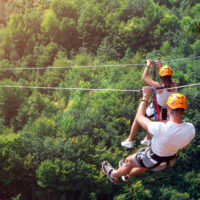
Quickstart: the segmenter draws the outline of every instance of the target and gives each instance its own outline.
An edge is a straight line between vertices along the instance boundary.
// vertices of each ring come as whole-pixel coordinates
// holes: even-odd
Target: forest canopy
[[[188,108],[184,115],[184,120],[194,124],[196,131],[196,137],[188,147],[179,153],[179,157],[175,165],[160,172],[149,172],[138,177],[134,177],[126,184],[121,181],[117,185],[112,185],[103,174],[101,168],[102,161],[109,160],[113,166],[118,166],[118,161],[124,158],[141,147],[140,140],[146,135],[141,128],[135,138],[133,151],[123,148],[120,144],[128,135],[142,94],[138,92],[95,91],[16,88],[17,86],[38,87],[116,89],[137,90],[142,88],[145,84],[141,78],[145,60],[150,59],[154,60],[159,59],[169,64],[173,71],[173,78],[178,85],[186,85],[200,82],[200,30],[200,4],[198,0],[172,0],[168,1],[154,0],[0,0],[0,170],[0,199],[5,200],[11,199],[16,200],[62,200],[66,199],[75,200],[103,200],[107,199],[120,200],[144,199],[173,200],[196,200],[200,199],[199,189],[200,185],[200,163],[198,158],[200,150],[199,139],[200,121],[200,86],[177,90],[185,95],[188,101]],[[105,65],[111,67],[61,68],[77,66],[102,66]],[[174,62],[172,60],[195,57],[198,59],[185,59]],[[140,64],[129,66],[124,64]]]

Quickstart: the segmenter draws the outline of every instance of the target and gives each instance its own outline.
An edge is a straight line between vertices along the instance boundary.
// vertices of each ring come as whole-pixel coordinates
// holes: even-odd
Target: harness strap
[[[159,164],[163,162],[164,162],[168,163],[166,164],[169,165],[169,163],[172,159],[177,157],[177,155],[175,154],[171,156],[166,156],[162,157],[157,155],[154,153],[153,152],[151,148],[150,150],[150,154],[152,158],[153,159],[157,161],[158,161]]]
[[[157,120],[160,121],[160,113],[159,104],[158,106],[156,95],[154,95],[155,106],[156,108]]]

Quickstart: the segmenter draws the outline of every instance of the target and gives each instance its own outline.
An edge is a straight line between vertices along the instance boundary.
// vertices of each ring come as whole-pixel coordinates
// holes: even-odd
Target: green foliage
[[[198,35],[199,35],[200,31],[200,24],[199,19],[192,19],[191,17],[187,16],[185,17],[181,20],[181,22],[182,26],[185,32],[188,33],[192,33]]]
[[[58,51],[58,47],[56,43],[50,42],[52,43],[50,43],[45,47],[41,46],[40,48],[39,46],[39,50],[41,53],[38,57],[36,64],[39,67],[44,66],[42,67],[47,66],[48,66],[52,64],[56,55]]]
[[[142,17],[144,14],[145,9],[150,6],[151,2],[150,0],[146,1],[147,0],[126,0],[124,1],[123,1],[120,12],[120,17],[122,21],[127,21],[132,18],[136,16],[138,17]]]
[[[75,1],[64,0],[58,1],[60,0],[55,0],[51,1],[50,7],[54,12],[59,19],[61,19],[67,17],[72,18],[76,20],[77,20],[77,8],[75,2]]]
[[[149,190],[145,189],[141,182],[142,181],[138,181],[134,184],[128,189],[130,192],[131,197],[133,197],[133,198],[138,200],[143,199],[151,199],[152,197],[152,196]]]
[[[104,62],[110,60],[114,59],[112,58],[117,59],[119,57],[119,53],[113,48],[108,39],[108,37],[105,37],[101,43],[97,51],[98,58],[102,61]]]
[[[165,41],[162,45],[160,49],[163,56],[167,56],[172,49],[172,48],[169,41]]]
[[[12,200],[20,200],[21,196],[21,193],[19,194],[15,197],[12,198]]]
[[[191,45],[194,52],[195,56],[198,56],[200,51],[200,40],[196,40],[194,44]]]
[[[38,118],[33,124],[31,128],[31,132],[36,135],[36,136],[41,138],[44,137],[48,136],[52,136],[56,134],[56,130],[55,123],[54,121],[46,118]]]
[[[192,9],[192,13],[197,19],[200,15],[199,16],[200,11],[200,3],[199,3],[195,4],[195,5]]]
[[[159,37],[161,41],[168,41],[172,43],[173,45],[174,33],[174,32],[178,31],[180,28],[180,23],[178,17],[174,16],[176,15],[171,15],[168,13],[166,13],[160,21],[160,22],[157,27],[156,32],[157,37]]]
[[[198,133],[200,129],[199,102],[200,95],[199,86],[177,90],[186,95],[188,102],[188,108],[184,115],[185,120],[193,123],[196,129],[196,135],[191,145],[179,153],[179,158],[174,166],[158,173],[148,172],[144,175],[133,177],[127,185],[121,181],[115,185],[111,184],[101,169],[101,163],[105,160],[109,160],[116,169],[119,161],[133,152],[120,147],[120,142],[127,137],[136,113],[141,93],[127,92],[66,90],[63,88],[141,89],[145,84],[141,78],[144,66],[137,66],[119,67],[114,65],[133,63],[143,64],[146,59],[160,59],[164,61],[187,57],[199,56],[200,49],[199,34],[199,1],[163,0],[54,0],[0,0],[0,147],[0,198],[4,199],[43,200],[69,199],[74,200],[131,199],[156,199],[160,200],[191,199],[200,199],[199,188],[199,160],[200,148],[199,143],[200,137]],[[200,82],[199,59],[168,63],[173,69],[173,77],[178,85],[185,85]],[[18,88],[4,88],[3,85],[16,86],[32,86],[59,87],[63,90],[26,89]],[[140,129],[134,140],[134,151],[140,147],[140,142],[145,133]],[[29,69],[32,67],[48,67],[53,65],[56,69],[37,70]],[[27,68],[30,70],[10,70],[17,67]],[[111,65],[108,67],[89,67],[97,65]],[[72,69],[60,69],[64,67],[77,66]],[[81,69],[80,66],[89,66]]]
[[[56,15],[52,10],[48,9],[50,10],[45,11],[45,13],[42,20],[41,25],[41,30],[43,34],[47,36],[50,40],[51,41],[55,41],[58,35],[58,18],[57,20]]]
[[[0,91],[0,116],[3,120],[4,121],[4,125],[9,126],[15,126],[15,118],[17,115],[19,111],[19,109],[22,104],[24,100],[25,94],[22,90],[16,90],[13,88],[1,88]],[[1,83],[11,85],[13,85],[13,86],[17,84],[13,82],[8,80]]]
[[[191,199],[189,193],[186,192],[182,193],[175,190],[171,188],[168,189],[168,188],[164,189],[162,191],[162,198],[166,199],[175,200],[180,200],[178,199],[183,200],[187,200]]]
[[[16,134],[10,133],[6,135],[0,135],[0,148],[1,154],[0,152],[1,172],[1,181],[0,181],[1,196],[9,198],[9,195],[14,196],[14,191],[17,191],[17,183],[21,182],[23,184],[18,187],[18,189],[22,191],[24,186],[26,182],[25,174],[26,174],[23,164],[24,158],[26,152],[26,148],[22,139],[19,134]],[[24,182],[23,180],[22,176],[23,178],[24,176]],[[21,176],[18,175],[21,174]]]
[[[58,159],[57,159],[53,162],[49,160],[46,160],[42,162],[36,173],[37,173],[38,185],[42,187],[43,188],[48,188],[51,190],[53,190],[58,187],[58,189],[62,191],[63,190],[68,188],[69,186],[67,187],[69,181],[72,177],[72,175],[74,170],[75,164],[68,161],[61,161]],[[71,178],[70,176],[71,173]]]
[[[90,49],[92,53],[95,53],[97,48],[102,40],[106,35],[105,29],[106,30],[104,18],[104,11],[102,6],[96,0],[96,3],[91,3],[93,2],[88,1],[85,6],[85,8],[81,10],[80,16],[78,20],[78,30],[80,34],[81,32],[81,36],[83,43],[84,47],[86,47]]]

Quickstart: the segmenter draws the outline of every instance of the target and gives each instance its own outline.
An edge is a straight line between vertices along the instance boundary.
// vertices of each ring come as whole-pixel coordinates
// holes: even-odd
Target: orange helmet
[[[172,69],[168,66],[164,66],[162,67],[161,67],[159,71],[159,75],[163,77],[164,76],[168,76],[166,75],[172,76]]]
[[[187,107],[186,97],[183,95],[179,93],[175,93],[170,95],[169,96],[167,102],[167,104],[170,108],[175,109],[180,108],[184,108],[184,111]]]

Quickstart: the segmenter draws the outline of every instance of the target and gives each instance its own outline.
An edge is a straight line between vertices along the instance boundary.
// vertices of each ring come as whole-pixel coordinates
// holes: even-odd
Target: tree
[[[1,173],[0,174],[1,178],[0,179],[0,191],[1,198],[6,199],[10,199],[16,194],[23,191],[27,180],[25,175],[26,171],[23,164],[26,153],[26,147],[25,147],[22,139],[19,134],[14,134],[11,132],[9,133],[0,135],[0,160],[1,164],[0,169]]]
[[[10,31],[11,39],[12,41],[15,46],[15,50],[16,50],[18,56],[21,57],[23,55],[25,47],[26,47],[26,43],[28,38],[28,36],[25,30],[25,26],[24,19],[22,14],[16,14],[11,16],[7,26],[9,33]]]
[[[19,111],[19,109],[25,99],[24,99],[26,94],[22,90],[14,88],[2,88],[4,87],[0,88],[0,116],[4,121],[4,125],[9,126],[14,126],[15,128],[15,118],[17,115]],[[2,82],[4,85],[8,85],[12,86],[16,85],[16,83],[9,80],[6,80]]]
[[[87,48],[93,53],[95,53],[97,48],[100,44],[103,39],[106,35],[105,29],[106,31],[104,16],[104,11],[100,4],[99,4],[97,0],[94,7],[94,3],[88,2],[86,3],[85,8],[81,10],[80,16],[78,20],[78,31],[82,40],[82,46],[86,47]]]
[[[51,42],[46,45],[48,46],[42,46],[36,47],[36,45],[34,51],[38,54],[40,54],[37,57],[36,66],[41,67],[46,67],[52,65],[54,61],[55,56],[56,57],[58,50],[58,45],[56,43],[52,42]]]
[[[77,10],[77,6],[75,2],[76,1],[62,0],[54,0],[52,1],[51,2],[50,7],[54,12],[59,20],[61,20],[66,17],[73,19],[75,20],[73,21],[77,21],[78,15]]]
[[[134,17],[140,17],[144,16],[144,13],[147,7],[149,7],[151,5],[151,1],[149,0],[148,1],[142,0],[143,1],[139,0],[126,0],[121,3],[120,13],[120,17],[121,21],[125,21],[126,22],[130,19]]]
[[[198,19],[192,19],[191,17],[187,16],[185,17],[181,20],[181,24],[183,29],[186,33],[191,34],[191,33],[198,36],[200,32],[200,23]]]
[[[58,36],[59,25],[59,21],[56,16],[56,14],[52,11],[54,10],[49,9],[47,10],[46,10],[42,18],[41,26],[41,30],[44,36],[44,39],[48,40],[46,41],[49,42],[55,42],[57,40]]]
[[[6,20],[5,13],[5,2],[2,0],[0,2],[0,25],[3,24],[5,24]]]
[[[180,28],[180,24],[179,20],[175,15],[171,15],[168,13],[166,13],[162,19],[161,19],[159,24],[157,25],[157,29],[155,30],[158,35],[158,33],[161,34],[156,36],[160,38],[162,42],[167,41],[168,41],[173,45],[174,45],[173,42],[174,36],[174,32],[178,31]]]
[[[42,188],[46,188],[46,192],[41,196],[46,196],[50,198],[52,195],[52,199],[56,199],[62,195],[63,191],[70,191],[71,187],[69,184],[73,177],[74,172],[75,164],[69,161],[62,161],[59,159],[54,160],[56,161],[47,160],[43,161],[37,170],[36,175],[37,173],[38,185]],[[46,193],[47,195],[44,194]]]

